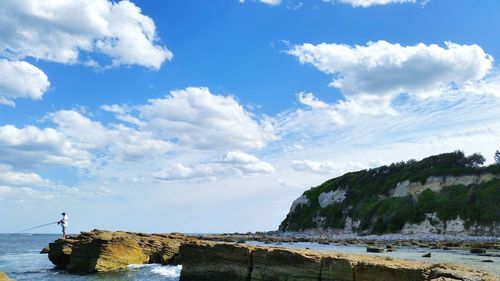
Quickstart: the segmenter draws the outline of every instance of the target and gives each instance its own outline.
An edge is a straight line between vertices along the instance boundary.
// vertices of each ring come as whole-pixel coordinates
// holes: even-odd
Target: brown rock
[[[8,277],[4,272],[0,272],[0,281],[14,281]]]
[[[69,271],[83,273],[100,272],[124,269],[130,264],[156,263],[167,264],[180,264],[180,258],[178,254],[180,245],[185,242],[197,240],[184,235],[174,234],[149,234],[126,232],[115,232],[96,230],[88,232],[83,232],[79,235],[65,240],[59,239],[54,242],[49,244],[48,256],[52,263],[61,268],[65,268]]]
[[[368,252],[377,253],[383,253],[384,251],[384,249],[383,248],[375,247],[367,247],[366,251]]]
[[[288,281],[311,280],[318,280],[321,270],[321,257],[315,254],[311,254],[307,251],[291,251],[287,249],[265,248],[255,248],[252,253],[253,266],[253,270],[251,273],[251,281]]]
[[[222,280],[245,281],[249,278],[252,267],[251,252],[252,248],[245,245],[237,244],[231,244],[212,242],[208,242],[202,243],[197,242],[193,243],[181,245],[180,252],[182,256],[183,266],[180,281],[205,280]]]
[[[470,253],[475,254],[482,254],[486,253],[486,250],[482,248],[471,248],[469,251]]]

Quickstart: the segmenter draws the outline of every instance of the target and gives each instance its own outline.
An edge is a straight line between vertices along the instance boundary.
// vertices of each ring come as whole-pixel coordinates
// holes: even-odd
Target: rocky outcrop
[[[294,280],[301,281],[316,280],[361,281],[392,280],[398,281],[451,280],[495,280],[499,278],[489,274],[453,266],[415,262],[389,258],[321,252],[306,250],[261,247],[238,244],[202,241],[180,245],[180,252],[183,268],[181,274],[181,281],[239,280],[250,281],[267,281]]]
[[[0,281],[14,281],[8,277],[4,272],[0,272]]]
[[[500,177],[500,176],[489,173],[483,173],[485,174],[474,175],[452,176],[431,176],[427,178],[424,184],[420,182],[411,182],[408,180],[403,181],[398,183],[395,188],[393,192],[392,196],[397,197],[404,197],[409,195],[416,196],[424,191],[424,190],[429,189],[435,192],[440,192],[444,187],[449,186],[462,185],[467,186],[467,185],[484,183]]]
[[[83,232],[79,235],[65,240],[59,239],[54,242],[49,244],[48,257],[53,264],[70,272],[88,273],[97,272],[103,272],[115,270],[124,269],[130,264],[145,264],[150,263],[173,264],[180,264],[179,253],[179,248],[182,243],[195,241],[195,239],[179,234],[146,234],[127,232],[115,232],[94,230],[90,232]]]

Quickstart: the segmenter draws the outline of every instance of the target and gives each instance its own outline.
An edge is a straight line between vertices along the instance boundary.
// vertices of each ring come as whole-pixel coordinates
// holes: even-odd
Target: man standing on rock
[[[68,217],[64,211],[61,215],[64,217],[57,223],[60,224],[62,227],[63,237],[61,238],[66,239],[66,232],[68,225]]]

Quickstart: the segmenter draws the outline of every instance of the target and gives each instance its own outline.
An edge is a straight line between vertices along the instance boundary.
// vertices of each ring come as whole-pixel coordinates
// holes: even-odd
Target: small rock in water
[[[378,253],[383,253],[384,251],[384,249],[382,248],[376,247],[372,247],[368,246],[367,248],[367,252]]]
[[[487,263],[492,263],[495,261],[491,260],[482,260],[482,262]]]
[[[425,258],[430,258],[431,257],[431,253],[427,253],[421,256]]]
[[[49,247],[44,247],[40,252],[40,254],[48,254],[49,252]]]
[[[486,253],[486,250],[482,248],[472,248],[468,251],[472,254],[482,254]]]

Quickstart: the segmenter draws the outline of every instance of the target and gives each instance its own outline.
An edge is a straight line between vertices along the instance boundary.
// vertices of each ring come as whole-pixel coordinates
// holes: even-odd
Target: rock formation
[[[452,280],[498,280],[495,276],[464,268],[447,265],[423,263],[387,258],[304,250],[277,248],[272,248],[208,241],[199,241],[181,245],[180,250],[183,268],[181,274],[181,281],[207,281],[214,280],[253,281],[275,281],[286,280],[309,281],[307,280],[366,281],[389,280],[397,281]]]
[[[495,236],[500,233],[500,208],[494,198],[500,197],[500,165],[482,166],[474,162],[474,156],[467,157],[460,151],[427,157],[420,161],[411,160],[371,169],[347,173],[341,176],[328,180],[322,184],[306,191],[292,203],[289,213],[280,226],[280,231],[289,231],[326,230],[338,233],[379,234],[390,233],[417,234],[457,234]]]
[[[128,264],[144,264],[149,263],[172,264],[179,264],[180,262],[178,254],[180,245],[185,242],[194,241],[194,239],[180,234],[146,234],[127,232],[115,232],[94,230],[90,232],[83,232],[79,235],[75,237],[71,237],[65,240],[59,239],[54,242],[49,244],[48,257],[50,261],[58,267],[65,269],[70,272],[90,273],[95,272],[103,272],[127,268]]]
[[[4,272],[0,272],[0,281],[14,281],[8,277]]]

